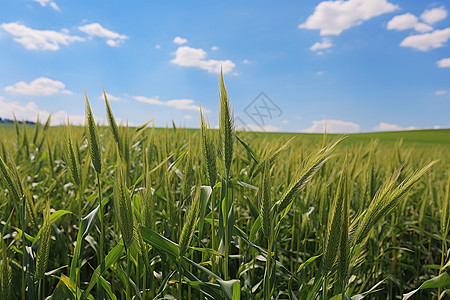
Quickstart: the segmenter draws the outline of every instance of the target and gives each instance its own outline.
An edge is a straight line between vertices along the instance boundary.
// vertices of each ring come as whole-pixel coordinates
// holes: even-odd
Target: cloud
[[[212,49],[211,50],[215,51],[219,50],[219,47],[215,46],[214,46],[210,48]]]
[[[56,3],[54,1],[48,0],[32,0],[40,4],[41,6],[46,7],[48,5],[54,9],[54,10],[58,11],[60,10]]]
[[[157,49],[160,49],[161,47],[162,46],[158,44],[154,47]]]
[[[383,122],[380,122],[378,125],[373,128],[373,130],[378,132],[381,131],[393,131],[412,130],[416,130],[417,128],[413,126],[407,127],[402,127],[396,124],[392,124]]]
[[[22,81],[15,83],[14,85],[6,86],[4,90],[9,93],[14,94],[18,94],[36,96],[47,96],[56,94],[60,93],[63,94],[72,95],[72,92],[66,89],[65,90],[65,85],[63,82],[44,77],[41,77],[34,80],[28,84],[26,82]]]
[[[385,0],[347,0],[349,1],[340,0],[336,1],[322,1],[317,5],[313,14],[309,16],[305,23],[299,25],[299,28],[320,30],[320,35],[339,35],[345,30],[355,26],[357,26],[370,19],[377,16],[394,11],[400,7]]]
[[[434,95],[439,96],[448,94],[447,93],[447,91],[445,90],[439,90],[435,92],[434,91]]]
[[[120,34],[116,32],[114,32],[103,27],[101,24],[97,23],[90,23],[92,24],[88,24],[81,26],[78,27],[79,30],[87,34],[91,37],[99,37],[107,39],[106,44],[112,47],[117,47],[127,39],[128,39],[128,36]]]
[[[283,119],[282,124],[286,124],[285,125],[290,123],[290,121],[288,120],[284,120]]]
[[[106,94],[108,101],[122,101],[123,99],[119,97],[117,97],[111,94],[107,93]],[[104,96],[102,93],[99,97],[99,99],[100,99],[104,100]]]
[[[322,42],[317,42],[310,47],[310,50],[313,51],[321,50],[329,48],[333,46],[332,42],[328,39],[323,37]]]
[[[194,100],[190,99],[176,99],[165,101],[161,101],[158,96],[151,98],[146,97],[142,96],[134,96],[134,99],[140,102],[156,105],[174,107],[178,109],[185,110],[199,111],[200,107],[199,106],[194,104]],[[203,108],[202,109],[204,112],[209,113],[210,111]]]
[[[439,30],[434,30],[433,32],[429,33],[414,35],[409,36],[404,39],[400,44],[400,46],[405,47],[410,47],[422,51],[427,51],[444,46],[444,45],[450,37],[450,27],[445,29]]]
[[[316,72],[316,75],[320,76],[324,74],[324,71],[320,71]]]
[[[438,67],[441,68],[449,68],[450,66],[450,58],[445,58],[443,59],[442,59],[438,61],[437,62]]]
[[[250,63],[249,60],[245,59],[243,60],[243,64],[249,64]]]
[[[184,118],[189,120],[193,118],[192,117],[191,115],[184,115]]]
[[[235,66],[235,64],[230,60],[222,60],[206,59],[207,52],[200,48],[192,48],[188,46],[181,46],[176,50],[175,54],[175,58],[171,60],[171,63],[181,66],[186,67],[195,67],[200,68],[207,71],[211,73],[219,73],[221,66],[224,74],[232,72]]]
[[[302,130],[302,132],[309,133],[324,133],[325,129],[329,133],[355,133],[360,131],[360,126],[356,123],[339,120],[321,120],[319,121],[314,121],[312,126],[306,129]]]
[[[31,50],[50,50],[55,51],[60,49],[60,45],[68,45],[73,42],[78,41],[85,41],[85,38],[70,35],[68,31],[64,29],[60,32],[49,30],[40,30],[31,28],[17,22],[13,22],[11,23],[4,23],[0,25],[0,29],[1,28],[13,36],[15,41],[23,45],[26,49]]]
[[[414,15],[410,13],[405,13],[405,14],[394,16],[387,24],[387,29],[390,30],[396,30],[400,31],[412,28],[419,32],[427,32],[433,30],[433,29],[434,28],[429,25],[419,22],[417,17]]]
[[[8,101],[3,98],[0,98],[0,117],[3,118],[13,119],[14,114],[18,120],[36,121],[38,113],[41,121],[47,119],[50,114],[48,111],[40,109],[37,104],[33,102],[29,102],[24,105],[14,102]],[[85,117],[84,115],[68,115],[68,113],[61,110],[56,112],[52,113],[51,121],[51,125],[56,125],[67,124],[67,117],[69,116],[71,124],[78,125],[83,125]],[[106,121],[102,118],[95,117],[97,122],[104,122]]]
[[[430,9],[431,10],[425,10],[420,17],[423,20],[427,23],[429,24],[433,24],[446,18],[448,14],[445,8],[442,5],[442,7]]]
[[[174,38],[173,43],[180,45],[184,44],[188,42],[188,40],[178,36]]]

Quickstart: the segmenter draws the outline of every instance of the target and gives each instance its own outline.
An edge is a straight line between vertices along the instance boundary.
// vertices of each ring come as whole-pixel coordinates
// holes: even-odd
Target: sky
[[[218,125],[218,75],[221,67],[233,109],[237,128],[256,131],[317,132],[345,133],[450,127],[450,1],[396,0],[282,1],[120,1],[0,0],[0,117],[29,120],[46,119],[51,112],[53,126],[64,123],[83,124],[84,118],[85,90],[98,123],[105,123],[105,107],[102,86],[106,92],[116,119],[123,124],[138,125],[153,119],[157,127],[171,126],[173,120],[176,125],[191,128],[199,128],[199,107],[206,113],[212,128]]]

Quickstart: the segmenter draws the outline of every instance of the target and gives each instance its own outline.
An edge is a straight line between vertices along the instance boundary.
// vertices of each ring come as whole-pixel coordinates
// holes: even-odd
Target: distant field
[[[329,134],[330,137],[336,137],[345,135],[348,137],[344,140],[343,144],[352,143],[367,143],[374,139],[378,139],[381,142],[397,142],[401,140],[405,143],[412,144],[416,143],[419,144],[438,144],[445,145],[450,144],[450,129],[436,129],[432,130],[419,130],[407,131],[385,132],[358,133],[356,134]],[[324,134],[294,133],[276,133],[272,132],[270,133],[256,133],[257,135],[278,136],[299,136],[317,142],[321,142]]]
[[[418,130],[406,131],[384,132],[356,133],[358,134],[329,134],[330,138],[339,137],[344,135],[348,137],[343,142],[344,144],[351,143],[360,143],[358,142],[367,143],[374,139],[377,139],[381,142],[397,142],[401,140],[405,143],[412,144],[416,143],[419,144],[423,143],[426,144],[438,144],[445,145],[450,144],[450,129],[433,129],[429,130]],[[269,137],[276,136],[284,137],[297,136],[311,140],[313,142],[321,142],[323,137],[322,133],[318,134],[302,133],[289,133],[267,132],[255,132],[254,134],[259,137],[265,136]],[[4,129],[6,134],[15,134],[13,124],[0,124],[0,130]],[[34,130],[34,126],[30,125],[26,125],[30,130]],[[189,131],[200,131],[196,129],[189,129]],[[161,127],[156,130],[163,130]],[[245,133],[244,135],[249,135],[249,133]]]

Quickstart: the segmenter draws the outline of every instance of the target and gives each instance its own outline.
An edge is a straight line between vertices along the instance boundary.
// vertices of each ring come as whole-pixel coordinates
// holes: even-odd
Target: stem
[[[215,204],[214,193],[214,189],[211,185],[212,190],[211,197],[211,220],[212,218],[211,228],[212,232],[211,233],[211,248],[215,250],[216,250],[216,246],[215,227]],[[216,261],[214,257],[213,256],[211,260],[212,262],[212,269],[213,273],[216,273],[216,265],[215,263]]]
[[[270,300],[271,296],[270,290],[271,292],[270,281],[270,277],[271,269],[270,271],[271,265],[271,259],[273,243],[273,237],[271,236],[269,237],[267,253],[266,266],[264,282],[264,299],[266,300]]]
[[[328,284],[327,280],[327,276],[324,276],[323,285],[323,300],[327,300],[327,284]]]
[[[146,273],[146,268],[144,265],[143,272],[143,280],[142,291],[143,291],[142,295],[142,299],[145,300],[146,298],[146,280],[147,282]]]
[[[40,299],[44,299],[41,294],[41,286],[42,282],[41,278],[38,282],[38,296]]]
[[[229,238],[228,225],[228,217],[229,211],[225,212],[222,211],[222,214],[225,215],[224,219],[225,229],[224,227],[225,238],[224,265],[223,267],[224,275],[225,280],[229,280],[229,273],[228,269],[229,259],[229,246],[228,242]],[[228,172],[228,170],[226,174],[225,187],[225,196],[222,201],[228,201],[228,181],[229,177]]]
[[[183,278],[182,271],[183,273],[181,263],[181,258],[180,256],[179,263],[179,276],[178,293],[178,299],[182,299],[182,276]]]
[[[127,257],[127,274],[128,278],[126,288],[126,297],[127,299],[131,299],[130,291],[130,287],[131,271],[130,254],[130,250],[128,249],[126,249]]]
[[[21,226],[22,232],[22,249],[23,253],[22,258],[22,300],[26,300],[26,292],[25,273],[25,269],[26,265],[25,258],[25,250],[26,252],[25,245],[25,240],[26,242],[25,233],[25,200],[23,199],[21,207],[22,222]]]
[[[443,235],[442,240],[441,257],[441,267],[439,271],[439,275],[443,274],[442,273],[442,267],[444,266],[445,260],[445,255],[447,246],[446,243],[446,237],[447,236]],[[441,287],[439,287],[438,290],[438,299],[440,299],[441,293]]]
[[[100,231],[100,247],[99,256],[100,270],[100,274],[104,274],[105,269],[104,260],[104,229],[103,212],[102,195],[101,190],[100,175],[101,174],[97,173],[97,178],[99,206]],[[99,283],[97,286],[97,293],[98,299],[104,299],[103,289],[101,285]]]

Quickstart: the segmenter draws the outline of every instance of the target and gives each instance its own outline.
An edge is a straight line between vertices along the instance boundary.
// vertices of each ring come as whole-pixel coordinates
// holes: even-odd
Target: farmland
[[[1,299],[131,299],[333,299],[367,297],[371,299],[432,298],[444,297],[450,285],[448,243],[450,220],[449,205],[450,129],[441,130],[356,134],[348,136],[281,133],[250,133],[234,131],[232,109],[224,84],[221,79],[219,101],[220,129],[211,129],[203,115],[201,130],[177,128],[153,128],[146,124],[133,128],[117,125],[113,115],[114,108],[105,102],[109,125],[97,126],[86,99],[86,127],[67,126],[50,128],[47,123],[34,126],[17,124],[0,127],[0,209],[2,245],[0,269]]]

